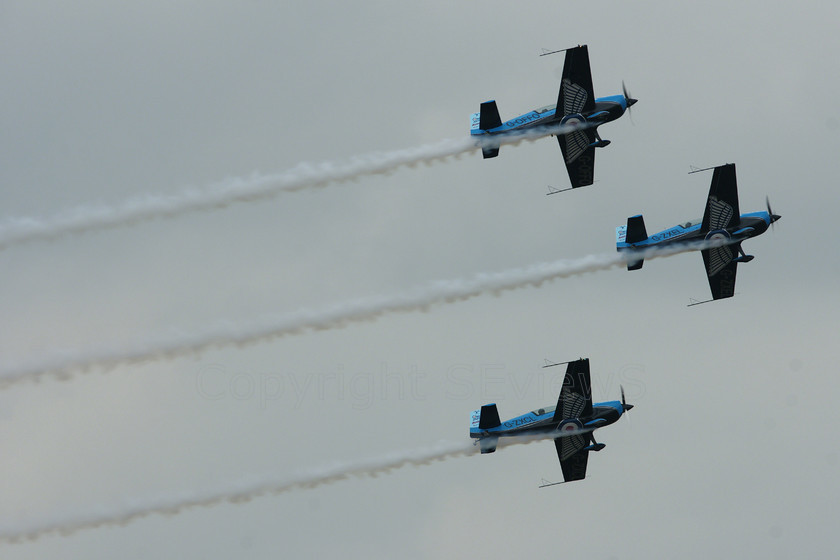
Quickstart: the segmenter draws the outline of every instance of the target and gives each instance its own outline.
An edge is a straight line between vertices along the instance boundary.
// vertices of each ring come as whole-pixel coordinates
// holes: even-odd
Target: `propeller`
[[[625,394],[623,387],[624,386],[620,386],[621,392],[621,398],[622,406],[625,412],[630,411],[633,407],[633,405],[629,404],[626,403]]]
[[[632,112],[631,107],[639,100],[632,98],[623,80],[622,82],[622,87],[624,98],[625,96],[627,110],[629,115],[632,122]]]
[[[767,211],[770,217],[770,221],[771,227],[775,227],[773,224],[781,218],[781,216],[773,213],[772,210],[769,199],[769,196],[766,196],[766,203]]]

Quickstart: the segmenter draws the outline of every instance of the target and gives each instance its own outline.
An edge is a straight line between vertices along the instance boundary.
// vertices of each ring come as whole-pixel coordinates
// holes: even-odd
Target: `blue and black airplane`
[[[767,211],[740,214],[735,163],[715,167],[703,219],[690,220],[649,236],[646,232],[643,215],[628,217],[627,225],[616,227],[616,245],[619,252],[630,252],[676,244],[685,244],[689,249],[693,243],[702,247],[701,251],[712,294],[713,300],[732,297],[734,293],[737,268],[737,264],[751,261],[755,256],[745,254],[741,246],[742,241],[763,233],[782,216],[773,213],[767,198]],[[644,258],[628,261],[628,270],[637,270],[643,267]],[[708,247],[708,242],[719,242],[717,246]]]
[[[615,422],[634,406],[625,402],[623,388],[621,401],[612,401],[592,404],[589,360],[581,358],[568,364],[562,388],[556,406],[539,409],[501,423],[496,404],[488,404],[471,413],[470,437],[478,439],[481,454],[494,453],[500,438],[525,439],[546,437],[553,439],[566,483],[585,478],[589,452],[602,450],[606,444],[595,442],[593,431]]]
[[[482,139],[483,158],[493,158],[499,155],[499,145],[489,140],[494,136],[516,134],[539,127],[555,127],[559,125],[580,126],[571,132],[556,134],[573,188],[591,185],[594,180],[595,148],[606,147],[611,141],[601,139],[596,127],[621,117],[637,100],[630,97],[626,89],[621,94],[596,99],[594,95],[587,45],[566,49],[565,60],[557,103],[539,108],[502,123],[495,100],[490,100],[481,104],[479,113],[474,113],[471,118],[471,135]]]

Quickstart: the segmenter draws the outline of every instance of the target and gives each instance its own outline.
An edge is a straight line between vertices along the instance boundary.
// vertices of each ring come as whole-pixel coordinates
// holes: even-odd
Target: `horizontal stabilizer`
[[[495,452],[498,442],[498,437],[487,437],[480,440],[479,441],[480,454],[484,454],[491,453]]]
[[[481,407],[481,410],[478,429],[484,430],[497,427],[501,425],[500,418],[497,409],[496,404],[489,404]]]
[[[628,260],[627,265],[627,270],[629,271],[638,270],[642,268],[643,267],[644,259],[639,259],[632,261]]]
[[[642,214],[628,218],[626,227],[624,233],[624,242],[632,245],[646,240],[648,237]],[[642,268],[644,260],[639,258],[638,260],[628,260],[627,265],[627,270],[638,270]],[[620,235],[617,230],[617,237]]]
[[[625,241],[629,244],[634,244],[645,240],[648,238],[642,214],[628,218],[627,223],[626,236]]]
[[[481,104],[480,109],[480,115],[479,128],[482,130],[488,130],[496,128],[502,125],[502,123],[498,109],[495,100],[491,100]]]

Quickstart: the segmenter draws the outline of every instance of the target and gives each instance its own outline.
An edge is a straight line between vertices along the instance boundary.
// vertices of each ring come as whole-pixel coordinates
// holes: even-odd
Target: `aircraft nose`
[[[626,98],[626,105],[628,108],[634,105],[638,100],[633,98]]]
[[[626,412],[630,410],[635,406],[631,404],[624,404],[623,407],[624,411]]]
[[[777,221],[781,218],[781,215],[775,214],[771,214],[770,218],[770,222],[773,223]]]

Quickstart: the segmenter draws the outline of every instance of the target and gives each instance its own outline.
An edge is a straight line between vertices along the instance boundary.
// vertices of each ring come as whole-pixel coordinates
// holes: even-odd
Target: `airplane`
[[[557,103],[539,108],[502,123],[495,99],[480,104],[480,112],[471,115],[471,136],[482,139],[482,154],[485,159],[498,156],[500,146],[489,141],[488,137],[516,134],[525,130],[562,125],[581,126],[573,131],[557,136],[572,186],[576,188],[593,184],[595,148],[606,147],[611,141],[601,139],[596,127],[618,118],[637,101],[629,96],[628,91],[623,86],[623,94],[595,99],[587,45],[566,49],[563,73]]]
[[[541,408],[503,422],[501,422],[495,403],[485,405],[471,413],[470,437],[477,439],[481,454],[494,453],[500,438],[522,439],[548,437],[554,440],[565,483],[585,479],[589,451],[602,451],[606,444],[595,442],[593,431],[615,422],[634,406],[625,402],[623,387],[621,400],[592,404],[589,359],[582,358],[568,363],[562,388],[556,406]]]
[[[703,218],[687,221],[650,236],[646,232],[643,215],[628,217],[627,225],[616,227],[616,247],[619,252],[631,252],[680,243],[689,245],[696,244],[701,247],[708,241],[718,241],[721,245],[701,249],[713,300],[692,303],[691,305],[733,297],[738,263],[745,263],[753,260],[754,256],[745,254],[741,246],[744,240],[761,234],[782,217],[773,213],[768,198],[766,202],[767,210],[740,215],[737,187],[735,163],[715,167]],[[628,261],[627,270],[637,270],[642,268],[644,259]]]

